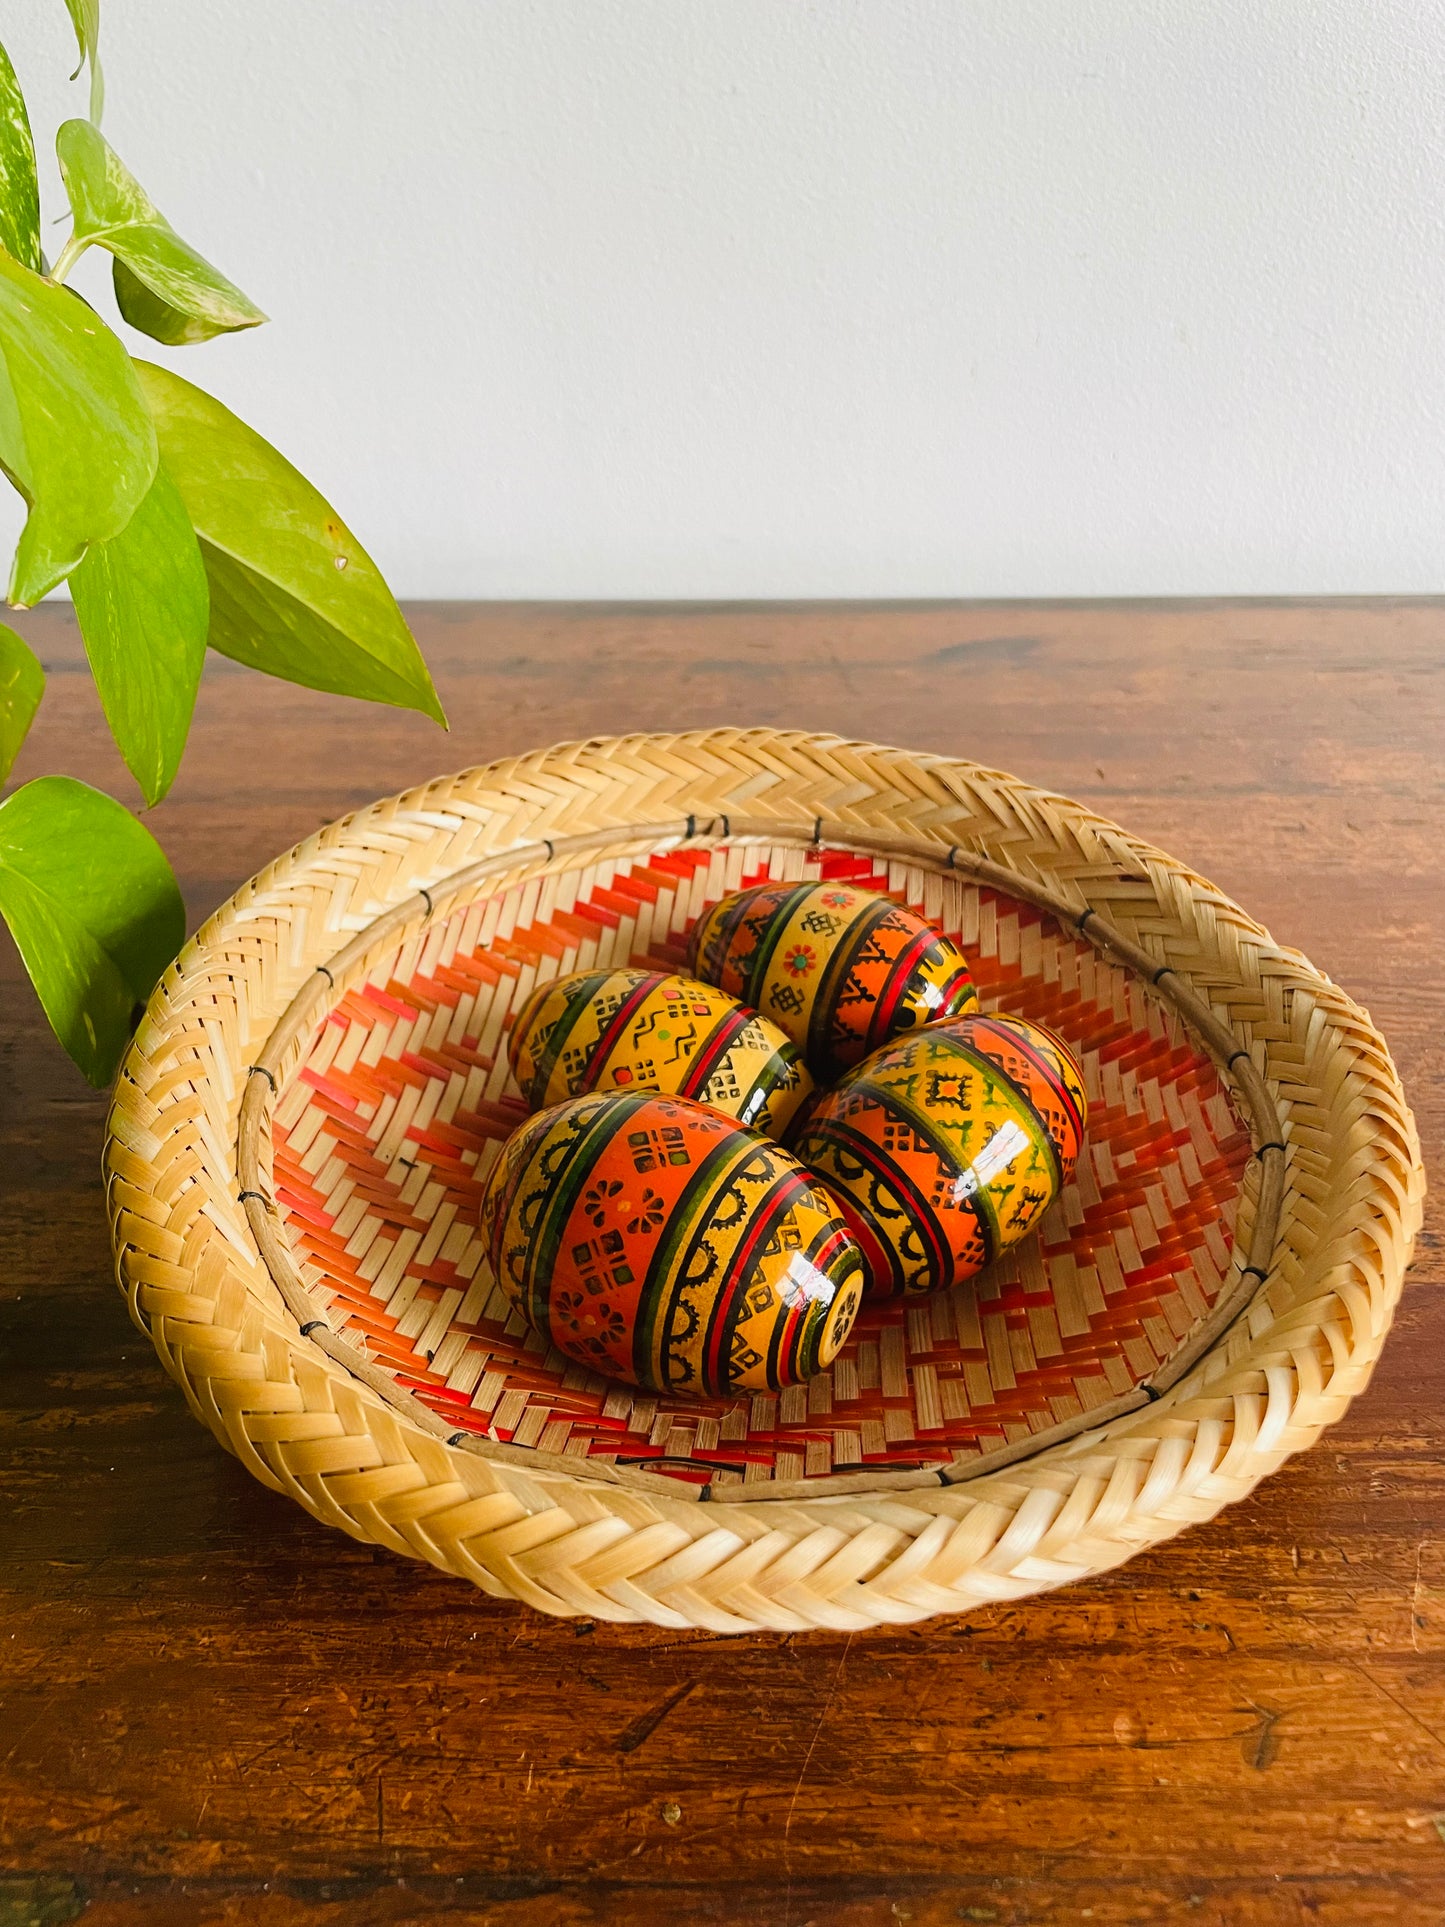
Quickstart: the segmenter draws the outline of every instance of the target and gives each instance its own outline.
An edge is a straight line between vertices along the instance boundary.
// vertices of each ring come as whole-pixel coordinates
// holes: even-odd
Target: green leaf
[[[38,273],[42,270],[39,228],[39,199],[34,145],[24,98],[13,65],[4,47],[0,45],[0,243],[18,262]]]
[[[71,78],[75,78],[88,59],[90,67],[90,89],[89,112],[91,121],[98,126],[102,116],[104,97],[104,83],[98,55],[99,25],[99,0],[66,0],[78,44],[80,62]]]
[[[74,217],[70,254],[95,243],[115,256],[114,285],[120,312],[130,324],[171,345],[204,341],[218,334],[256,326],[267,318],[248,297],[190,246],[174,230],[93,124],[74,118],[63,123],[56,136],[57,155]]]
[[[419,649],[377,567],[328,503],[272,446],[213,398],[166,370],[140,361],[135,364],[154,417],[165,463],[181,494],[201,546],[211,592],[210,646],[239,662],[304,686],[419,710],[444,724],[444,716]]]
[[[7,778],[42,698],[45,678],[41,665],[21,636],[6,625],[0,625],[0,783]]]
[[[173,874],[158,844],[132,815],[111,798],[69,777],[36,778],[0,804],[0,907],[55,1034],[90,1081],[99,1087],[110,1081],[132,1028],[136,1006],[143,1002],[184,939],[184,908]]]
[[[180,494],[161,463],[149,491],[122,532],[108,542],[92,544],[70,578],[71,594],[105,715],[127,765],[152,806],[169,790],[183,754],[205,654],[209,615],[209,597],[205,567]]]
[[[89,542],[107,540],[120,533],[149,487],[158,461],[155,431],[134,368],[120,343],[80,298],[40,277],[0,251],[0,464],[31,507],[12,566],[8,598],[23,607],[36,602],[71,572]]]

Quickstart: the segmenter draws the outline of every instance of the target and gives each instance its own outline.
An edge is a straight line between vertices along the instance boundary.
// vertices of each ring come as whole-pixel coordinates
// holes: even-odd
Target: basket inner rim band
[[[1243,1259],[1236,1250],[1231,1269],[1237,1274],[1208,1313],[1145,1380],[1113,1400],[1018,1440],[940,1468],[854,1473],[808,1479],[691,1487],[636,1469],[568,1459],[569,1476],[703,1501],[763,1503],[836,1493],[967,1482],[1109,1423],[1164,1397],[1243,1314],[1268,1281],[1277,1241],[1285,1178],[1284,1128],[1277,1103],[1247,1048],[1174,969],[1135,944],[1102,913],[961,846],[867,832],[817,819],[807,833],[767,819],[687,816],[520,844],[418,887],[366,925],[325,963],[314,967],[248,1067],[235,1136],[239,1197],[263,1264],[303,1338],[419,1427],[447,1444],[483,1457],[548,1469],[549,1453],[456,1431],[329,1325],[293,1263],[261,1159],[287,1054],[312,1029],[340,985],[384,944],[430,922],[441,908],[484,883],[523,882],[549,869],[567,870],[576,856],[666,846],[709,846],[765,841],[774,847],[829,850],[906,861],[917,868],[962,875],[1039,909],[1140,980],[1195,1036],[1244,1107],[1261,1182]]]

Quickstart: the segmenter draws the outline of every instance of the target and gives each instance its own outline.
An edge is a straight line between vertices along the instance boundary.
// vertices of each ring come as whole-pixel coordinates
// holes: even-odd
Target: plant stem
[[[86,248],[88,241],[72,234],[65,244],[51,270],[48,278],[57,285],[62,284],[71,268]]]

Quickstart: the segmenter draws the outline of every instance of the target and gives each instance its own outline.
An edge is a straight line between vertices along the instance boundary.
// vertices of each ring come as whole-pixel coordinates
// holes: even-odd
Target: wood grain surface
[[[1381,1368],[1345,1422],[1241,1505],[1091,1585],[897,1631],[732,1638],[553,1621],[327,1531],[255,1483],[192,1421],[112,1286],[97,1173],[104,1107],[52,1045],[7,948],[0,966],[0,1924],[475,1922],[517,1927],[623,1922],[799,1927],[1166,1923],[1422,1927],[1445,1920],[1445,1279],[1434,1210]],[[194,923],[269,857],[350,807],[441,771],[570,736],[724,723],[812,727],[974,757],[1082,799],[1192,863],[1366,1002],[1396,1050],[1438,1184],[1445,1109],[1445,604],[1380,602],[842,607],[419,607],[413,614],[453,722],[450,738],[416,718],[290,689],[212,661],[176,792],[150,819],[180,871]],[[68,609],[19,619],[52,678],[18,778],[61,767],[133,799],[89,686]]]

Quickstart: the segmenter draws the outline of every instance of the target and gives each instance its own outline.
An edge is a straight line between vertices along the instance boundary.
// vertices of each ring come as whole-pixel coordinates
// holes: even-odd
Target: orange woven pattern
[[[456,1428],[549,1451],[647,1466],[699,1481],[794,1479],[865,1467],[899,1469],[967,1457],[1099,1406],[1147,1377],[1214,1303],[1228,1267],[1235,1204],[1250,1145],[1214,1068],[1167,1011],[1085,942],[1016,900],[905,865],[752,843],[601,865],[540,879],[457,911],[338,1003],[277,1106],[274,1123],[275,1189],[302,1274],[331,1321]],[[965,947],[985,1007],[1024,1014],[1057,1029],[1082,1059],[1090,1100],[1089,1139],[1075,1177],[1034,1239],[970,1286],[931,1300],[869,1306],[829,1374],[777,1396],[707,1403],[656,1398],[606,1383],[553,1351],[511,1312],[484,1259],[475,1223],[483,1178],[522,1110],[505,1061],[504,1024],[541,975],[622,962],[681,970],[686,931],[707,902],[754,881],[844,877],[893,894],[939,923]]]

